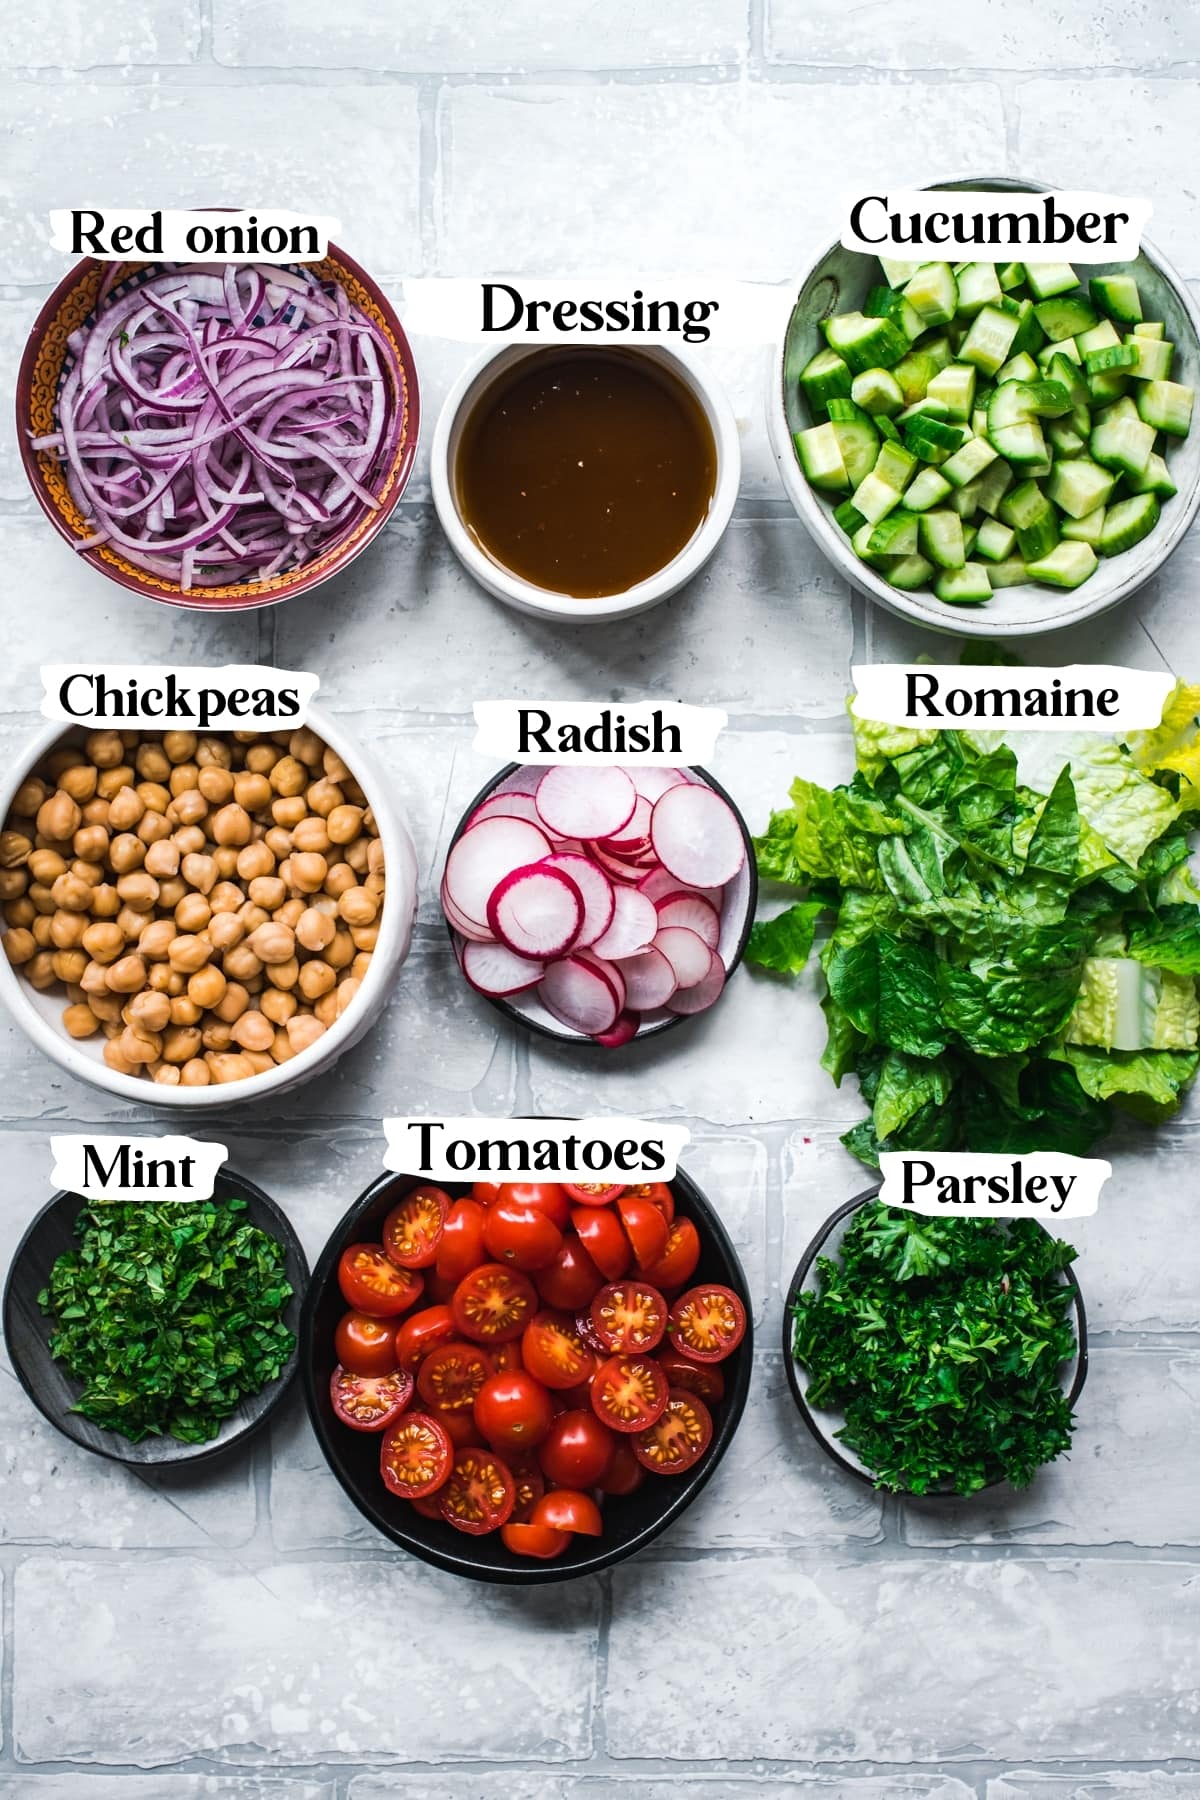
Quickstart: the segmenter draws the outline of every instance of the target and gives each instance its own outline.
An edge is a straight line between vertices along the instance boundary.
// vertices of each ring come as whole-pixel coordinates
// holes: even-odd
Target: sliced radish
[[[690,988],[704,979],[709,972],[711,949],[695,931],[679,926],[665,926],[655,937],[653,947],[666,957],[674,972],[678,985],[682,989]]]
[[[540,821],[533,795],[516,792],[501,792],[490,795],[476,807],[467,824],[467,829],[471,829],[485,817],[510,817],[519,818],[540,827]]]
[[[581,949],[573,953],[603,976],[614,990],[617,998],[619,1008],[624,1009],[626,997],[626,990],[624,977],[619,967],[613,962],[598,957],[591,950]]]
[[[537,990],[545,1009],[559,1022],[580,1033],[590,1036],[610,1031],[622,1010],[614,986],[596,966],[574,955],[550,963]]]
[[[627,769],[636,791],[653,805],[669,788],[687,782],[687,777],[678,769],[635,765]]]
[[[720,957],[714,953],[710,953],[710,964],[708,973],[701,981],[686,989],[680,988],[667,1003],[671,1011],[678,1014],[687,1015],[698,1013],[712,1006],[721,995],[726,979],[726,971]]]
[[[601,840],[602,847],[612,854],[618,856],[640,856],[649,847],[650,841],[649,835],[652,806],[649,800],[639,795],[636,799],[633,814],[618,834]]]
[[[614,915],[609,927],[592,945],[595,954],[604,959],[617,960],[634,955],[651,944],[660,928],[660,921],[654,904],[632,887],[614,887]]]
[[[587,856],[573,852],[557,852],[546,860],[545,866],[559,871],[568,876],[580,892],[584,907],[584,917],[576,938],[576,948],[582,949],[589,946],[608,929],[615,911],[613,884],[605,872]]]
[[[443,882],[440,895],[442,909],[449,924],[464,938],[485,943],[493,941],[491,932],[486,925],[481,925],[470,919],[455,906],[447,891]]]
[[[511,871],[539,861],[551,853],[551,847],[543,831],[537,826],[516,818],[493,817],[483,819],[466,831],[454,844],[447,858],[443,886],[458,912],[475,923],[477,931],[483,927],[487,919],[488,902],[495,887]]]
[[[488,902],[488,923],[494,935],[517,955],[545,960],[563,955],[573,947],[584,918],[584,904],[580,890],[568,875],[544,862],[513,870],[498,883]]]
[[[740,824],[728,803],[708,787],[688,783],[671,787],[653,806],[651,834],[655,852],[663,866],[686,883],[700,887],[721,887],[736,875],[745,862],[745,847]]]
[[[516,793],[517,792],[534,795],[545,772],[544,765],[519,765],[513,772],[505,777],[502,784],[495,791],[502,794]]]
[[[544,964],[518,955],[503,944],[470,942],[463,947],[460,960],[465,978],[480,993],[493,998],[512,995],[536,986],[544,972]]]
[[[613,1048],[620,1047],[634,1038],[638,1032],[640,1021],[636,1015],[624,1011],[619,1017],[610,1031],[594,1034],[597,1043],[604,1047]]]
[[[682,894],[695,895],[705,899],[719,907],[722,890],[720,888],[704,890],[682,883],[656,862],[649,872],[638,880],[638,889],[656,902],[665,897]]]
[[[614,837],[621,832],[634,814],[637,795],[630,777],[621,768],[562,765],[555,765],[544,772],[536,793],[537,809],[546,826],[556,834],[588,840]]]
[[[673,891],[655,902],[658,914],[660,928],[673,927],[684,928],[698,935],[710,950],[717,950],[720,938],[720,916],[716,907],[700,895],[687,892]]]
[[[619,966],[625,982],[627,1006],[642,1012],[654,1010],[666,1004],[675,992],[677,985],[672,965],[658,949],[650,948],[633,957],[622,960]]]
[[[603,870],[616,882],[630,886],[636,886],[640,880],[642,865],[625,859],[613,856],[601,848],[599,844],[592,844],[589,851]]]

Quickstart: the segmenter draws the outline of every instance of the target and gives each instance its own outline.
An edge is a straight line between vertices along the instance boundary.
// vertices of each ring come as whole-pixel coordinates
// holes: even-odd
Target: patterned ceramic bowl
[[[379,532],[404,491],[415,458],[419,425],[418,385],[411,349],[396,313],[376,283],[345,253],[330,243],[326,259],[309,266],[320,280],[342,285],[352,303],[385,333],[396,353],[402,387],[403,418],[392,460],[380,489],[378,510],[362,509],[351,528],[319,556],[301,568],[259,581],[246,581],[183,592],[177,583],[136,566],[111,545],[103,544],[76,552],[93,567],[131,591],[158,601],[202,611],[248,610],[275,603],[315,587],[346,566]],[[120,266],[108,290],[102,287],[113,266],[90,258],[78,264],[56,288],[39,315],[27,343],[18,374],[16,402],[17,432],[23,465],[39,504],[59,533],[72,545],[89,535],[89,527],[67,489],[63,467],[51,453],[34,451],[30,440],[55,431],[58,393],[72,360],[67,338],[82,326],[95,309],[102,291],[109,292],[155,266],[135,260]]]

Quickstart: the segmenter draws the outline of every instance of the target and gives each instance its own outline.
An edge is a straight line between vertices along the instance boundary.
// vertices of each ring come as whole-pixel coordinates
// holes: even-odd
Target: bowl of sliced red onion
[[[757,884],[752,844],[744,822],[723,788],[701,768],[511,765],[486,786],[469,806],[450,843],[440,889],[441,903],[462,974],[474,989],[507,1016],[540,1035],[617,1049],[634,1039],[659,1034],[716,1004],[742,957],[755,911]]]
[[[322,262],[289,266],[246,263],[187,264],[82,262],[57,287],[32,329],[17,380],[17,428],[22,461],[40,506],[83,559],[128,589],[167,603],[208,610],[237,610],[272,604],[314,586],[342,568],[377,534],[403,491],[415,456],[420,408],[412,354],[398,318],[379,288],[345,253],[331,244]]]

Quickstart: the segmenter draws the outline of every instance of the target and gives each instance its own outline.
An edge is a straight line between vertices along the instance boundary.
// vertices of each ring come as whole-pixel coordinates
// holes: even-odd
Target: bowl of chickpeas
[[[223,1105],[291,1087],[326,1068],[363,1034],[382,1009],[410,945],[417,900],[417,861],[405,824],[363,754],[328,717],[311,708],[305,726],[276,732],[49,728],[31,748],[20,773],[0,785],[0,998],[37,1046],[75,1076],[124,1097],[172,1107]]]

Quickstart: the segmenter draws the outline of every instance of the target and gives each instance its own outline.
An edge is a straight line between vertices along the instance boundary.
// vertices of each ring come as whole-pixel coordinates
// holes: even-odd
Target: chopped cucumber
[[[850,396],[852,389],[851,373],[844,361],[836,352],[827,348],[814,355],[800,373],[799,380],[814,418],[820,419],[826,416],[825,407],[831,398]]]
[[[878,452],[879,437],[870,417],[850,400],[835,398],[828,403],[830,427],[836,436],[850,485],[856,486],[873,467]]]
[[[812,486],[824,490],[840,490],[850,486],[850,480],[843,460],[840,446],[832,425],[827,423],[794,433],[794,441],[798,456],[806,477]]]
[[[908,418],[904,428],[905,445],[923,460],[936,465],[946,461],[963,442],[966,435],[965,428],[927,414]]]
[[[944,570],[937,578],[934,584],[934,592],[941,601],[956,604],[977,604],[985,602],[991,597],[992,589],[987,567],[980,562],[965,562],[961,568]]]
[[[890,415],[901,410],[904,404],[904,397],[899,384],[891,372],[880,368],[865,371],[853,377],[850,392],[854,403],[870,414]]]
[[[875,476],[895,489],[898,494],[902,492],[917,468],[917,457],[900,443],[886,442],[880,448],[874,466]]]
[[[1141,321],[1143,315],[1140,295],[1136,282],[1132,276],[1120,274],[1093,278],[1089,284],[1090,294],[1100,312],[1110,319],[1123,323],[1131,324]]]
[[[946,407],[948,418],[965,421],[971,417],[977,381],[977,368],[963,363],[951,363],[937,373],[928,384],[927,397],[938,401]]]
[[[958,300],[958,289],[950,266],[945,263],[928,263],[919,269],[904,287],[904,297],[916,310],[927,327],[944,324],[954,319]]]
[[[962,521],[952,510],[931,510],[919,514],[919,540],[921,552],[942,569],[961,568],[965,561]]]
[[[886,281],[893,288],[902,287],[917,271],[921,264],[917,261],[905,261],[881,257],[879,261]]]
[[[1083,542],[1059,542],[1051,551],[1035,559],[1026,558],[1026,572],[1033,580],[1064,589],[1075,589],[1090,577],[1097,565],[1097,557],[1091,545]]]
[[[1141,321],[1132,327],[1132,336],[1154,340],[1161,340],[1165,338],[1165,325],[1161,322],[1153,322]]]
[[[1044,300],[1067,292],[1077,287],[1078,279],[1072,267],[1066,263],[1030,263],[1025,264],[1027,286],[1037,300]]]
[[[1023,559],[1018,554],[988,565],[988,573],[993,590],[1024,584],[1028,579]]]
[[[823,321],[822,326],[829,346],[840,355],[852,373],[858,373],[874,367],[890,368],[908,353],[909,345],[904,333],[888,319],[869,318],[860,311],[834,316]]]
[[[1052,419],[1046,428],[1046,433],[1050,446],[1057,457],[1070,458],[1079,456],[1085,451],[1087,440],[1067,419]]]
[[[899,507],[872,527],[867,547],[873,553],[902,556],[916,553],[918,548],[918,516]]]
[[[1186,437],[1190,429],[1194,395],[1191,387],[1169,380],[1150,380],[1139,385],[1136,397],[1136,404],[1139,416],[1149,426],[1170,436]]]
[[[910,591],[924,587],[935,573],[934,565],[919,553],[898,558],[887,567],[887,578],[890,584],[904,591]]]
[[[1106,508],[1099,505],[1095,510],[1078,519],[1067,517],[1062,522],[1062,536],[1065,540],[1085,542],[1090,544],[1094,547],[1098,546],[1103,528]]]
[[[1138,362],[1138,353],[1134,347],[1122,344],[1085,352],[1084,364],[1089,376],[1114,371],[1132,370]]]
[[[1156,452],[1152,452],[1143,475],[1132,479],[1126,477],[1127,483],[1133,493],[1152,493],[1161,499],[1170,498],[1179,491],[1170,474],[1164,458]]]
[[[1015,531],[995,518],[988,517],[979,529],[976,540],[975,549],[978,556],[992,562],[1001,561],[1012,553],[1016,540]]]
[[[888,319],[901,330],[910,344],[927,328],[921,317],[902,295],[889,287],[881,286],[872,290],[863,309],[867,316]]]
[[[833,511],[834,520],[847,535],[852,537],[866,524],[866,520],[854,505],[852,500],[847,499],[839,504]]]
[[[898,505],[901,497],[899,490],[871,471],[856,488],[852,496],[853,503],[868,523],[874,525]]]
[[[1115,475],[1086,456],[1056,462],[1048,479],[1046,492],[1051,500],[1072,519],[1081,519],[1108,502],[1116,483]]]
[[[1121,341],[1111,321],[1105,319],[1073,334],[1080,354],[1085,361],[1089,353],[1103,349],[1119,347]]]
[[[995,265],[984,263],[968,263],[957,273],[958,311],[961,316],[972,316],[984,306],[1000,301],[1002,291]]]
[[[1091,432],[1088,449],[1092,459],[1107,469],[1136,478],[1144,474],[1154,443],[1155,429],[1137,416],[1117,415],[1115,407],[1106,410]]]
[[[904,495],[905,505],[909,511],[921,512],[935,506],[952,491],[951,485],[936,468],[926,467],[915,477]]]
[[[969,440],[942,465],[941,473],[953,486],[961,488],[974,481],[996,458],[997,453],[986,438],[976,437]]]
[[[990,516],[996,516],[1003,498],[1012,485],[1015,478],[1011,467],[999,454],[997,460],[990,465],[979,478],[979,504],[981,509]]]
[[[960,350],[960,359],[993,376],[1010,356],[1020,322],[1010,314],[992,306],[984,306],[974,319]]]
[[[1134,350],[1136,361],[1129,371],[1134,380],[1164,380],[1169,378],[1174,354],[1174,345],[1164,339],[1157,340],[1132,334],[1126,340],[1126,345]]]
[[[1054,342],[1075,337],[1097,325],[1097,312],[1082,294],[1071,294],[1043,300],[1033,308],[1038,323],[1048,339]]]
[[[1019,262],[1012,262],[999,269],[998,278],[1001,289],[1006,292],[1018,288],[1024,284],[1026,277],[1025,265]]]
[[[905,405],[911,405],[925,396],[930,382],[938,372],[938,366],[933,357],[925,351],[908,353],[893,366],[890,372],[898,383]]]
[[[996,373],[996,383],[1001,384],[1008,381],[1031,381],[1036,379],[1039,371],[1038,366],[1027,352],[1022,351],[1008,360]]]
[[[1159,521],[1159,504],[1154,494],[1138,494],[1118,502],[1107,510],[1099,542],[1100,555],[1110,556],[1122,553],[1144,539]]]

